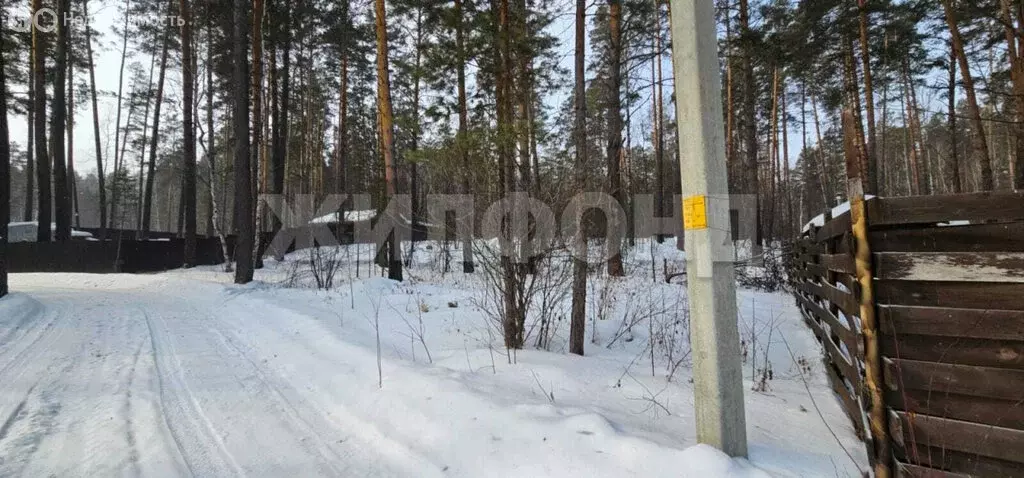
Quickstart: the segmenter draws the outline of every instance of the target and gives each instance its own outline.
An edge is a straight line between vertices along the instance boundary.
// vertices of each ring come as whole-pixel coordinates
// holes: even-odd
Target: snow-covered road
[[[463,477],[626,476],[765,476],[760,470],[694,443],[691,388],[684,372],[672,383],[639,373],[624,380],[623,367],[636,358],[636,350],[593,347],[587,359],[534,350],[519,351],[516,364],[507,363],[503,350],[487,343],[486,323],[478,309],[469,306],[468,292],[420,283],[400,284],[380,279],[365,279],[330,293],[281,288],[264,282],[242,287],[225,284],[229,277],[211,270],[147,275],[18,274],[11,277],[14,294],[0,301],[0,476],[273,476],[459,476]],[[748,427],[754,464],[781,476],[857,475],[819,418],[813,414],[801,382],[782,379],[767,394],[748,392]],[[814,395],[849,450],[858,450],[846,420],[818,376]],[[793,344],[815,353],[806,333],[782,324]],[[379,318],[383,388],[379,384],[375,319]],[[410,334],[417,319],[427,324],[422,342]],[[757,296],[768,312],[782,307],[769,296]]]
[[[4,304],[0,337],[0,475],[57,476],[171,475],[222,476],[253,474],[268,476],[355,476],[400,474],[420,465],[412,454],[367,461],[368,456],[389,454],[360,437],[348,426],[302,396],[294,382],[268,364],[271,358],[245,344],[240,334],[259,334],[260,320],[239,321],[252,316],[256,305],[243,300],[225,301],[223,295],[190,289],[186,283],[159,282],[143,277],[145,284],[111,291],[110,287],[40,288],[29,295],[16,295]],[[360,459],[349,459],[355,450]]]

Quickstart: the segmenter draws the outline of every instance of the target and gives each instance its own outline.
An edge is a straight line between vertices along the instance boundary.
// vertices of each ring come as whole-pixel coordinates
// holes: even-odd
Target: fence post
[[[859,154],[865,154],[857,148],[857,141],[853,114],[848,109],[843,112],[843,123],[845,154],[848,174],[847,185],[855,250],[855,266],[856,278],[859,289],[859,307],[865,350],[865,385],[868,389],[871,400],[869,418],[873,449],[873,464],[876,478],[888,478],[891,474],[889,438],[888,434],[887,417],[882,390],[882,374],[879,341],[879,329],[876,317],[873,288],[872,254],[868,238],[868,221],[860,169],[860,165],[866,163],[859,160]]]

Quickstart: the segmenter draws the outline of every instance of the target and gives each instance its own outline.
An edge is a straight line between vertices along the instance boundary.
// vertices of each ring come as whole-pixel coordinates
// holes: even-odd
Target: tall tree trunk
[[[664,151],[664,124],[662,74],[661,12],[660,1],[655,1],[655,19],[656,25],[654,43],[655,52],[652,58],[655,76],[655,89],[652,98],[654,102],[653,108],[654,144],[656,180],[655,191],[655,216],[659,222],[665,216]],[[659,233],[656,237],[659,244],[664,242],[664,236]]]
[[[236,284],[248,284],[253,278],[254,221],[250,141],[250,97],[248,49],[249,27],[252,18],[248,16],[247,0],[233,0],[232,5],[232,96],[233,113],[232,117],[234,150],[234,223],[237,236],[234,256],[236,263],[234,280]]]
[[[519,190],[515,165],[515,130],[513,105],[514,83],[512,48],[511,14],[509,0],[491,1],[495,20],[494,37],[495,60],[494,64],[498,167],[501,173],[499,179],[500,189],[511,210],[515,208],[513,192]],[[519,308],[519,303],[516,298],[520,283],[520,255],[517,249],[519,240],[511,230],[509,221],[503,221],[502,234],[512,240],[511,250],[502,250],[500,261],[502,274],[503,332],[506,349],[520,349],[523,344],[523,333],[524,311]]]
[[[56,241],[69,241],[71,237],[72,208],[65,152],[65,140],[67,105],[66,84],[67,74],[68,26],[65,22],[57,21],[56,55],[53,88],[53,97],[51,123],[51,136],[53,164],[54,210],[56,227],[55,236]],[[69,0],[57,0],[57,18],[66,18],[69,10]]]
[[[211,3],[206,2],[206,25],[207,37],[206,60],[206,118],[208,135],[206,154],[208,166],[209,200],[210,218],[208,226],[208,236],[216,235],[220,243],[224,267],[224,272],[233,273],[232,261],[228,251],[228,245],[224,233],[224,228],[222,208],[226,205],[226,200],[218,200],[216,187],[219,183],[222,191],[227,189],[217,169],[216,135],[214,121],[213,49],[214,44],[212,22],[212,16],[210,11]]]
[[[823,193],[825,196],[825,209],[832,208],[836,196],[826,162],[827,158],[824,151],[819,116],[816,98],[812,96],[811,100],[815,126],[816,142],[816,149],[820,170]]]
[[[458,117],[458,139],[456,143],[461,157],[461,163],[463,167],[462,178],[462,193],[468,195],[473,193],[471,182],[472,173],[470,158],[468,131],[468,106],[466,86],[466,76],[465,69],[468,62],[464,37],[465,33],[463,7],[462,0],[455,0],[454,13],[456,20],[456,47],[458,57],[457,61]],[[472,248],[474,231],[469,231],[468,237],[464,237],[462,243],[462,261],[464,273],[475,273]]]
[[[725,89],[726,93],[726,162],[730,188],[735,188],[735,179],[736,169],[734,151],[735,151],[734,130],[734,119],[735,121],[733,90],[734,90],[733,77],[733,42],[731,12],[727,9],[724,16],[726,31],[725,41],[726,47],[726,76],[726,85]],[[661,4],[656,0],[656,4]]]
[[[877,194],[878,190],[876,128],[874,106],[873,76],[870,63],[871,54],[869,46],[869,21],[867,9],[867,0],[858,0],[860,35],[860,46],[865,92],[865,105],[867,130],[866,187],[865,194]]]
[[[350,193],[348,174],[348,115],[349,57],[349,9],[348,2],[342,2],[340,6],[341,14],[339,21],[343,29],[342,38],[339,46],[340,54],[339,101],[338,132],[335,161],[336,167],[337,193]],[[344,223],[344,217],[339,217],[340,222]]]
[[[38,188],[37,242],[50,242],[51,237],[52,204],[51,199],[51,169],[46,140],[46,76],[45,67],[46,49],[43,34],[32,21],[32,32],[35,94],[34,99],[34,123],[36,166],[36,172]],[[32,5],[33,19],[42,6],[42,0],[33,0]]]
[[[768,179],[769,198],[767,206],[767,217],[766,236],[769,243],[775,239],[775,218],[777,210],[777,174],[776,170],[779,163],[779,127],[778,113],[779,105],[780,73],[778,66],[773,66],[772,72],[771,103],[769,145]]]
[[[804,162],[802,174],[806,175],[805,183],[809,179],[814,172],[813,170],[815,159],[820,156],[811,153],[808,149],[808,125],[806,104],[807,100],[806,83],[801,81],[801,133],[802,137],[801,150],[801,155]],[[825,188],[824,177],[820,177],[819,184],[823,202],[822,208],[827,207],[829,203],[827,194]],[[808,214],[801,217],[804,219],[810,219],[810,211],[808,207]],[[810,193],[806,191],[801,197],[805,197]],[[820,149],[821,143],[816,143]]]
[[[1010,0],[1000,0],[1001,13],[1007,44],[1007,52],[1010,62],[1010,73],[1013,90],[1012,102],[1015,108],[1016,120],[1016,125],[1014,133],[1016,137],[1014,153],[1013,169],[1014,173],[1013,178],[1014,189],[1024,190],[1024,49],[1018,47],[1018,37],[1020,33],[1015,25],[1010,7]],[[1018,7],[1019,21],[1024,21],[1020,16],[1024,14],[1021,10],[1023,7]]]
[[[782,156],[784,176],[784,186],[787,215],[787,224],[788,228],[785,232],[784,237],[788,238],[795,234],[799,234],[799,229],[794,214],[792,191],[793,187],[790,181],[790,168],[788,138],[788,116],[786,87],[783,84],[781,93],[782,131],[782,139],[783,151]]]
[[[531,193],[534,197],[539,197],[541,189],[541,180],[540,163],[538,151],[536,109],[537,105],[536,98],[536,89],[534,71],[534,67],[531,61],[527,77],[528,91],[528,96],[527,123],[531,155],[533,164],[532,170],[533,170],[531,186],[532,186]]]
[[[196,134],[194,100],[195,73],[193,56],[194,52],[191,9],[189,0],[179,0],[179,14],[182,20],[180,33],[181,39],[183,102],[183,153],[183,183],[182,194],[184,198],[184,267],[196,266],[197,217],[196,204],[197,199],[196,188]],[[243,88],[243,86],[236,84],[234,88]]]
[[[389,52],[385,0],[375,0],[376,59],[377,79],[377,98],[384,162],[386,194],[389,199],[394,198],[397,192],[394,168],[394,156],[395,152],[393,114],[391,98],[389,64],[388,56]],[[388,238],[388,277],[393,280],[403,281],[402,266],[395,231],[391,231]]]
[[[89,16],[88,9],[88,0],[83,0],[83,15],[86,20],[85,31],[90,83],[90,94],[91,98],[95,153],[97,170],[101,239],[106,239],[107,235],[106,230],[108,226],[105,175],[102,156],[102,149],[100,137],[100,130],[94,60],[93,56],[91,28],[88,23]]]
[[[285,194],[285,184],[287,153],[287,144],[289,136],[290,104],[291,37],[291,6],[289,2],[283,2],[284,6],[283,36],[282,67],[280,78],[281,88],[279,102],[279,109],[274,120],[274,134],[271,163],[271,192],[278,195]],[[282,225],[276,218],[273,224],[274,232],[278,231]],[[278,259],[282,259],[285,251],[274,251]]]
[[[981,190],[989,191],[994,189],[994,184],[992,164],[986,137],[985,128],[981,116],[981,111],[976,95],[973,78],[971,74],[967,57],[964,51],[964,46],[955,15],[951,5],[951,0],[942,0],[946,21],[950,32],[953,49],[957,57],[970,112],[973,130],[975,130],[974,141],[974,152],[980,164],[981,176]]]
[[[750,29],[749,10],[749,0],[739,0],[740,37],[743,39],[742,50],[740,57],[740,68],[742,87],[742,103],[743,113],[741,114],[742,128],[741,134],[745,150],[745,156],[742,162],[743,177],[741,194],[752,195],[756,198],[756,222],[754,244],[762,244],[762,238],[758,162],[756,91],[754,80],[753,58],[755,53],[749,39],[753,36]]]
[[[121,171],[125,160],[125,153],[128,141],[129,131],[129,127],[132,123],[136,106],[135,100],[137,93],[136,89],[137,85],[133,82],[129,97],[129,104],[128,113],[125,122],[125,131],[122,136],[120,144],[115,145],[115,150],[120,150],[120,154],[117,161],[115,161],[112,173],[111,212],[111,220],[116,229],[124,229],[123,212],[120,207],[123,200],[121,197],[122,191]]]
[[[73,221],[75,227],[81,227],[79,209],[79,200],[77,188],[77,176],[75,172],[74,161],[74,121],[75,117],[74,108],[74,83],[73,32],[74,22],[68,22],[68,47],[67,52],[68,56],[67,63],[68,88],[67,93],[68,98],[67,107],[66,133],[67,137],[67,151],[66,156],[67,164],[68,186],[71,198],[72,206]]]
[[[858,153],[854,158],[862,163],[857,167],[861,173],[858,177],[862,182],[862,191],[871,194],[875,192],[872,186],[874,172],[870,166],[868,148],[864,132],[860,93],[860,82],[854,52],[853,42],[852,38],[844,50],[845,56],[844,70],[847,90],[848,104],[855,120],[851,126],[854,128],[853,135]]]
[[[574,99],[575,120],[574,124],[575,162],[576,167],[575,176],[577,192],[585,192],[587,144],[586,131],[585,39],[586,23],[586,0],[576,0],[575,28]],[[579,226],[577,241],[578,249],[573,258],[572,296],[570,330],[570,353],[584,355],[585,338],[587,273],[588,267],[586,260],[587,255],[587,237],[588,231],[583,220],[583,213],[577,219]]]
[[[121,227],[118,217],[118,208],[120,183],[118,179],[119,167],[122,161],[121,140],[121,113],[122,109],[124,69],[127,61],[129,28],[130,22],[130,10],[131,0],[127,0],[125,4],[124,18],[122,34],[122,51],[119,71],[116,109],[114,150],[112,184],[110,212],[111,221],[117,228]],[[126,123],[130,125],[130,116]],[[126,125],[125,134],[129,131]]]
[[[146,88],[147,97],[144,112],[143,131],[138,168],[137,191],[136,224],[135,228],[137,241],[144,238],[143,228],[144,198],[144,190],[146,146],[149,138],[149,114],[151,99],[153,93],[152,82],[154,73],[156,69],[157,55],[154,53],[151,57],[151,66]],[[154,38],[154,42],[159,38],[155,33]],[[151,164],[154,158],[151,158]]]
[[[910,84],[904,63],[901,72],[902,84],[901,82],[902,91],[901,100],[904,104],[904,125],[907,132],[908,142],[908,173],[910,186],[909,193],[912,195],[921,195],[921,177],[919,163],[917,139],[914,130],[913,111],[912,113],[913,104],[909,98],[909,90],[913,87]]]
[[[609,8],[608,18],[609,24],[609,46],[610,50],[608,84],[608,116],[607,120],[608,132],[607,155],[608,179],[608,192],[615,200],[620,209],[624,203],[624,195],[621,187],[620,166],[622,151],[622,115],[621,111],[622,55],[622,0],[608,0]],[[621,253],[621,239],[617,237],[607,243],[608,251],[608,275],[613,276],[625,276]],[[614,226],[610,220],[608,227]]]
[[[421,130],[420,115],[421,97],[422,59],[423,37],[423,8],[418,6],[415,23],[415,38],[414,43],[415,53],[413,83],[413,116],[411,152],[415,154],[419,149]],[[409,166],[411,204],[412,239],[406,268],[411,266],[417,239],[416,229],[421,221],[420,186],[418,166],[418,157],[407,161]]]
[[[7,89],[5,72],[7,65],[4,52],[0,49],[0,179],[0,219],[0,258],[0,299],[9,293],[7,263],[7,254],[8,236],[7,229],[10,222],[11,208],[10,164],[11,160],[9,131],[7,113],[7,105],[11,98]],[[0,17],[0,21],[7,20]],[[4,12],[0,12],[1,17]]]
[[[530,191],[532,181],[528,126],[528,102],[530,89],[528,67],[530,60],[529,35],[527,23],[527,9],[525,0],[515,0],[515,7],[516,11],[511,17],[513,28],[512,46],[515,58],[515,80],[516,86],[514,91],[517,113],[515,124],[515,135],[518,142],[519,162],[518,162],[521,181],[517,190]]]
[[[250,166],[251,170],[250,185],[251,191],[250,202],[255,201],[255,205],[251,205],[254,225],[252,233],[253,241],[251,257],[253,268],[263,268],[260,251],[262,247],[261,237],[263,220],[262,216],[263,210],[262,206],[263,202],[259,200],[262,183],[260,179],[264,158],[262,145],[265,140],[262,136],[264,116],[262,91],[263,81],[263,38],[264,0],[252,0],[252,76],[251,80],[252,90],[252,140],[250,150]]]
[[[956,106],[956,76],[957,72],[956,59],[956,53],[951,41],[950,46],[949,64],[948,103],[948,124],[950,144],[950,158],[948,164],[947,173],[951,191],[956,194],[962,193],[962,184],[960,176],[959,158],[958,152]],[[1024,141],[1018,141],[1018,144],[1024,144]],[[1010,44],[1013,45],[1012,37]],[[1024,115],[1020,117],[1024,120]]]
[[[910,157],[914,183],[913,194],[920,194],[927,195],[931,194],[927,161],[924,157],[923,149],[924,145],[919,117],[919,109],[916,97],[916,90],[909,69],[908,61],[904,59],[903,71],[907,104],[907,114],[911,143]]]
[[[149,160],[143,201],[142,228],[143,238],[147,237],[151,229],[152,210],[155,175],[155,167],[157,160],[157,150],[160,136],[159,131],[162,105],[171,32],[171,28],[167,28],[164,33],[161,52],[161,56],[154,109],[154,120],[150,142]],[[210,137],[209,143],[212,149],[214,132],[211,128],[207,133]],[[173,0],[169,0],[168,11],[172,10],[169,5],[173,5]],[[208,83],[208,88],[212,87]]]
[[[29,222],[33,220],[35,213],[35,198],[36,194],[35,181],[34,128],[35,94],[35,75],[34,71],[35,65],[34,52],[34,48],[30,51],[28,87],[27,130],[26,182],[25,197],[25,206],[22,217],[23,222]]]

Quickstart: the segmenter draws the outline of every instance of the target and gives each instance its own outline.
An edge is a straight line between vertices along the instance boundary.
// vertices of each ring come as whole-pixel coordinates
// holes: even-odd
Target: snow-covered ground
[[[620,476],[857,476],[867,466],[863,448],[826,383],[817,346],[787,294],[739,291],[750,460],[732,460],[695,440],[685,287],[662,281],[663,258],[670,269],[681,270],[685,264],[670,242],[656,248],[643,241],[626,257],[629,277],[612,281],[600,275],[591,283],[586,358],[566,354],[568,296],[563,282],[544,285],[553,335],[544,350],[536,346],[540,326],[533,327],[527,348],[508,355],[492,322],[484,274],[463,275],[455,258],[450,273],[442,273],[443,253],[438,245],[420,244],[403,283],[384,280],[364,249],[341,248],[335,258],[343,263],[331,291],[316,290],[302,263],[311,257],[301,250],[280,264],[271,259],[249,286],[232,286],[230,276],[213,267],[151,275],[13,274],[13,294],[0,302],[0,476],[461,476],[465,477]],[[528,326],[541,314],[537,305]]]

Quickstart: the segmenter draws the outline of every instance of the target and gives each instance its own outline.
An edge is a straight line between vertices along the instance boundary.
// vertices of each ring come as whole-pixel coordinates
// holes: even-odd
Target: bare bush
[[[286,287],[307,287],[311,285],[321,290],[328,290],[332,289],[339,272],[345,264],[340,249],[336,247],[326,247],[316,246],[304,250],[305,257],[291,263],[284,281]]]
[[[323,290],[328,290],[333,287],[335,278],[343,263],[340,256],[339,248],[335,247],[325,247],[318,246],[307,249],[310,272],[315,282],[317,288]]]
[[[779,290],[786,284],[785,257],[788,253],[788,248],[777,244],[764,249],[760,255],[753,257],[748,261],[738,263],[736,271],[737,282],[744,286],[768,292],[774,292]]]
[[[542,251],[535,251],[533,260],[529,263],[515,263],[509,257],[503,256],[498,248],[479,240],[474,248],[483,283],[480,292],[474,299],[475,305],[486,314],[491,326],[499,330],[508,349],[521,349],[536,330],[540,334],[537,346],[547,349],[551,346],[558,324],[562,320],[561,311],[570,291],[569,284],[571,277],[567,251],[554,245]]]
[[[609,319],[611,314],[614,310],[620,282],[618,278],[609,275],[602,280],[596,281],[594,293],[589,294],[590,301],[591,335],[591,343],[596,344],[599,342],[597,322]]]

